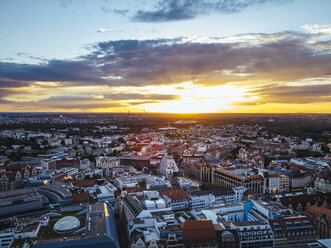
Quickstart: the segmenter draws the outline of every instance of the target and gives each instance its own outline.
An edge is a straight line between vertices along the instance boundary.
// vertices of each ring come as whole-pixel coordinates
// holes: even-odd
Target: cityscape
[[[193,115],[163,114],[110,114],[2,113],[0,120],[0,172],[0,189],[1,247],[216,247],[329,247],[331,235],[331,131],[331,115],[283,114],[198,114],[199,119]]]
[[[280,248],[331,248],[331,0],[28,0],[0,0],[0,248]]]

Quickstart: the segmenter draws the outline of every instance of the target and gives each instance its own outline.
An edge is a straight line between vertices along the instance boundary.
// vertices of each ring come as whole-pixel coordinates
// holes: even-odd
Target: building
[[[242,186],[255,192],[260,194],[264,192],[264,181],[262,176],[260,175],[247,175],[236,173],[235,171],[219,169],[215,169],[213,172],[213,183],[223,187],[228,187],[232,188],[235,187]]]
[[[160,194],[164,199],[171,207],[172,210],[176,210],[185,209],[189,208],[189,202],[190,198],[188,194],[183,190],[179,189],[177,189],[173,190],[161,191]]]
[[[35,189],[31,188],[27,188],[25,189],[21,189],[11,190],[4,192],[0,192],[0,216],[9,216],[16,215],[21,213],[30,212],[37,210],[41,210],[45,208],[48,204],[48,200],[44,197],[38,193],[37,193]]]
[[[312,224],[308,217],[302,216],[298,216],[294,217],[285,217],[285,218],[269,220],[269,223],[272,229],[274,236],[274,246],[300,247],[308,243],[314,243],[318,238],[318,234]]]
[[[114,188],[109,182],[108,184],[101,186],[98,187],[100,193],[97,194],[98,201],[102,202],[103,201],[107,201],[113,206],[115,203],[115,199]]]
[[[216,205],[227,204],[235,203],[236,201],[235,193],[233,189],[231,188],[217,188],[219,189],[215,189],[200,191],[189,192],[190,198],[190,204],[192,209],[199,208],[208,208]]]
[[[48,170],[52,171],[56,170],[56,160],[54,159],[42,159],[41,161],[41,165],[47,172]]]
[[[27,164],[8,164],[10,165],[5,165],[0,167],[0,191],[4,191],[18,189],[23,188],[24,184],[24,180],[26,180],[31,177],[36,177],[37,175],[37,169]]]
[[[331,172],[327,172],[329,173],[321,173],[315,180],[315,190],[318,192],[324,193],[331,192]]]
[[[72,193],[67,189],[60,185],[55,184],[51,184],[49,185],[45,185],[40,187],[36,189],[37,192],[42,195],[49,199],[49,201],[54,202],[61,205],[68,205],[72,204]]]
[[[279,174],[274,172],[270,172],[266,170],[260,170],[259,173],[264,179],[263,181],[264,183],[264,192],[262,193],[268,194],[272,193],[274,194],[279,192],[280,184],[280,179]]]
[[[73,204],[89,203],[91,199],[91,197],[89,193],[87,192],[81,192],[79,193],[72,193],[72,200]]]
[[[326,193],[306,194],[298,195],[281,197],[277,198],[276,201],[287,207],[288,207],[298,212],[303,214],[305,210],[309,208],[309,207],[317,204],[319,206],[330,206],[331,204],[331,192]]]
[[[217,239],[218,239],[219,248],[235,248],[240,247],[240,244],[237,232],[234,230],[229,229],[227,230],[216,230]]]
[[[86,158],[86,159],[81,160],[80,163],[80,169],[84,170],[88,170],[90,168],[91,164],[90,160]]]
[[[80,167],[80,160],[73,158],[61,158],[63,159],[56,160],[56,169],[71,168],[75,168],[79,169]]]
[[[211,220],[202,220],[198,221],[194,220],[196,221],[187,221],[180,224],[181,227],[183,231],[183,241],[184,247],[196,248],[201,247],[216,248],[217,246],[217,238],[214,226]]]
[[[281,193],[285,192],[289,192],[289,188],[290,190],[289,185],[290,185],[289,182],[289,177],[284,175],[279,175],[279,192]]]
[[[294,191],[299,190],[301,190],[305,188],[310,184],[311,180],[311,173],[306,171],[298,170],[287,169],[275,166],[273,168],[274,171],[283,175],[289,177],[289,188]]]
[[[269,224],[267,222],[255,221],[235,222],[231,221],[230,228],[237,231],[240,242],[240,248],[267,247],[273,247],[274,245],[274,236]]]
[[[164,155],[160,163],[159,172],[167,177],[172,177],[178,173],[179,171],[179,170],[175,161],[172,155]]]
[[[79,247],[88,248],[92,247],[99,248],[120,248],[113,214],[112,208],[106,201],[101,203],[97,203],[89,206],[87,210],[86,218],[86,222],[84,230],[84,235],[72,236],[70,238],[66,238],[53,240],[38,240],[34,247],[35,248],[56,248]]]
[[[214,167],[206,163],[192,163],[184,166],[185,174],[185,176],[191,177],[202,182],[211,182],[212,180],[212,168]]]
[[[184,166],[187,165],[195,163],[201,163],[204,159],[205,158],[201,155],[195,154],[184,154],[182,157],[182,162]]]
[[[305,214],[312,219],[313,224],[315,228],[318,232],[321,238],[325,239],[326,238],[331,238],[331,209],[321,206],[314,205],[305,210]]]
[[[96,167],[102,169],[105,175],[107,176],[111,176],[111,173],[110,173],[113,168],[121,166],[120,165],[120,158],[116,157],[105,157],[101,156],[96,158]]]

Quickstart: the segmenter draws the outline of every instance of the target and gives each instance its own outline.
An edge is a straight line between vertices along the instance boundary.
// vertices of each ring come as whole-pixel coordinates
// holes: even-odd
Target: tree
[[[61,145],[64,146],[65,146],[65,141],[63,140],[61,140]]]
[[[48,146],[48,142],[45,138],[42,142],[42,145],[46,146],[47,144]]]

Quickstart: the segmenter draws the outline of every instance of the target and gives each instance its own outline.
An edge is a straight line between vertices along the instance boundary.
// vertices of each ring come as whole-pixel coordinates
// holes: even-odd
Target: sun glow
[[[195,85],[190,82],[186,82],[181,84],[176,85],[172,85],[171,88],[167,86],[167,90],[161,86],[158,87],[158,92],[161,93],[167,92],[167,93],[179,95],[182,99],[171,101],[156,103],[147,104],[143,105],[143,109],[152,112],[182,113],[207,113],[218,112],[224,110],[232,110],[231,102],[238,101],[242,101],[244,96],[245,89],[237,87],[233,85],[223,85],[219,86],[205,87],[201,85]]]

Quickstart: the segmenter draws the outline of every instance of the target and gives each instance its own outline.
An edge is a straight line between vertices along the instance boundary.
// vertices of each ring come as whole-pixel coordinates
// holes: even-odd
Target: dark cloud
[[[226,43],[205,43],[183,42],[179,39],[171,40],[164,39],[154,40],[123,40],[97,43],[94,51],[87,58],[98,64],[103,64],[100,68],[105,74],[115,77],[120,76],[122,80],[112,81],[113,85],[135,85],[162,84],[181,81],[196,80],[204,84],[219,84],[233,81],[254,80],[259,80],[263,79],[271,81],[294,80],[330,75],[331,57],[330,53],[317,52],[306,44],[307,37],[299,33],[288,32],[269,35],[258,34],[261,43],[253,44],[248,42]],[[246,78],[242,78],[242,74],[248,74]],[[224,71],[231,71],[231,74],[225,74]]]
[[[104,74],[99,70],[97,66],[88,61],[80,61],[58,60],[51,60],[46,63],[36,64],[22,64],[14,63],[0,62],[0,76],[5,78],[9,78],[13,80],[35,81],[54,82],[73,82],[82,84],[87,83],[91,83],[106,84],[106,80],[103,79]]]
[[[152,100],[148,100],[146,101],[131,102],[127,103],[132,106],[134,106],[146,104],[158,103],[161,101]]]
[[[283,4],[289,2],[293,2],[290,0],[158,0],[152,10],[148,10],[142,9],[137,11],[133,17],[133,21],[144,22],[160,22],[175,21],[182,20],[193,19],[201,15],[206,15],[210,13],[214,13],[229,14],[240,12],[246,9],[260,7],[267,4]]]
[[[134,106],[149,103],[155,103],[167,100],[172,100],[179,99],[179,96],[173,95],[151,94],[140,94],[136,93],[134,94],[122,93],[117,94],[106,94],[103,98],[99,98],[91,96],[54,96],[47,99],[41,100],[37,102],[28,102],[24,104],[31,105],[35,105],[37,106],[41,104],[45,107],[49,108],[58,109],[85,109],[102,108],[117,107]],[[121,100],[130,100],[130,102],[122,103]]]
[[[287,104],[306,104],[320,102],[331,102],[331,89],[330,85],[313,85],[291,86],[279,86],[275,85],[262,87],[258,89],[249,92],[252,93],[260,98],[260,99],[254,101],[232,102],[231,105],[236,106],[250,106],[263,105],[268,103]]]
[[[116,101],[125,100],[156,100],[160,101],[171,100],[175,100],[180,99],[180,97],[176,95],[151,94],[126,93],[119,93],[117,94],[106,94],[101,96],[103,97],[85,96],[55,96],[39,101],[44,103],[46,102],[50,103],[61,102],[68,102],[66,101],[75,102],[81,102],[85,101],[86,102],[91,101],[95,102],[96,101],[101,101],[112,100]]]
[[[252,91],[251,92],[261,97],[264,103],[302,103],[325,102],[331,102],[331,85],[329,84],[327,85],[314,85],[292,86],[270,86],[264,87],[260,89]]]
[[[99,99],[86,96],[54,96],[47,99],[41,100],[35,103],[30,103],[30,104],[38,106],[38,105],[42,104],[43,107],[55,109],[80,109],[82,110],[98,108],[99,108],[121,107],[126,106],[118,102],[106,101],[102,99]]]
[[[331,102],[331,89],[330,85],[314,85],[292,86],[271,86],[261,87],[260,89],[249,91],[260,98],[258,100],[250,101],[239,101],[230,103],[233,106],[246,107],[262,105],[269,104],[308,104],[320,102],[324,103]]]
[[[0,79],[0,89],[3,90],[3,88],[16,88],[25,87],[29,85],[28,83],[20,81],[13,81]]]
[[[88,54],[80,57],[75,60],[51,60],[46,63],[34,64],[24,64],[0,62],[0,79],[4,78],[8,81],[23,85],[37,81],[46,82],[59,82],[59,86],[77,86],[96,85],[119,86],[138,86],[167,84],[190,81],[205,85],[218,85],[231,82],[242,82],[249,81],[263,84],[284,81],[296,81],[311,78],[328,78],[331,74],[331,53],[327,42],[313,44],[309,35],[295,32],[284,32],[269,34],[248,34],[254,37],[253,41],[244,41],[240,38],[237,42],[229,42],[216,38],[208,42],[184,42],[182,38],[172,39],[138,40],[121,40],[95,43]]]
[[[120,94],[107,94],[103,96],[107,99],[116,100],[156,100],[160,101],[169,100],[176,100],[180,99],[180,96],[175,95],[157,94],[147,94],[129,93]]]

